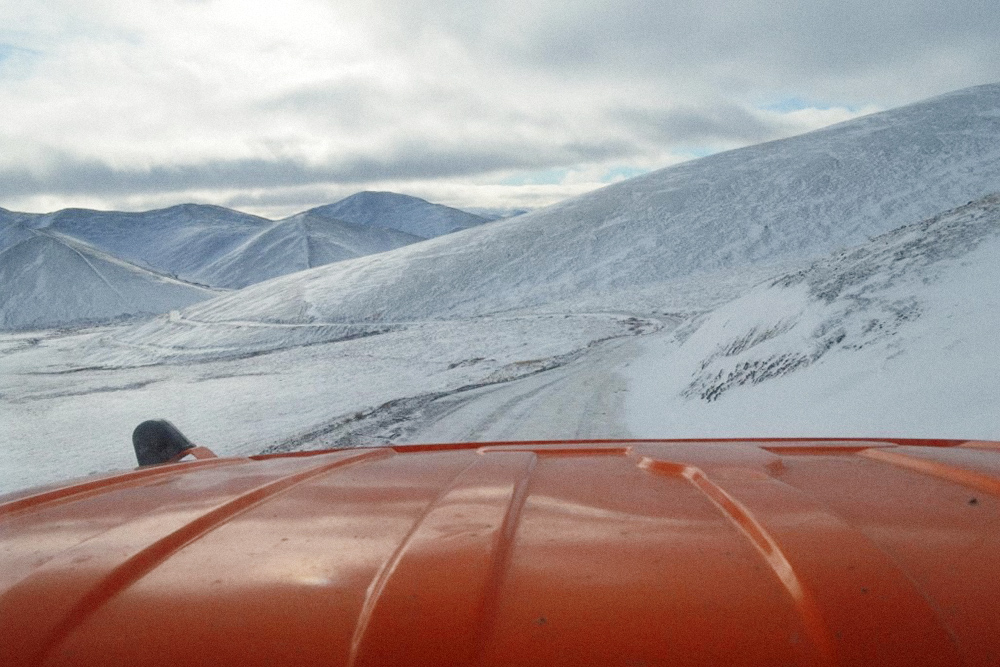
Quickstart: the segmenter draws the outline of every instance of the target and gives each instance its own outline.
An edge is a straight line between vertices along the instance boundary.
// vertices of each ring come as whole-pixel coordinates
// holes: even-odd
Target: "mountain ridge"
[[[25,214],[0,209],[0,252],[31,239],[35,233],[56,234],[63,243],[72,240],[84,244],[84,254],[95,252],[106,253],[100,261],[113,257],[153,275],[171,276],[185,283],[214,288],[236,289],[267,279],[329,263],[381,252],[426,240],[422,237],[383,226],[356,224],[308,211],[275,221],[214,205],[186,203],[142,212],[103,211],[81,208],[69,208],[45,214]],[[0,326],[23,326],[27,299],[36,303],[30,320],[55,325],[97,321],[135,312],[137,306],[129,296],[92,298],[78,294],[74,306],[62,302],[64,295],[52,298],[53,311],[71,319],[42,316],[45,301],[31,277],[45,284],[53,284],[45,277],[59,267],[42,267],[38,262],[64,260],[74,264],[78,258],[50,246],[47,252],[38,251],[33,261],[25,263],[18,280],[0,283],[0,295],[7,304],[19,303],[18,314],[0,312]],[[409,208],[398,217],[420,210],[431,211],[415,222],[420,225],[445,211],[451,218],[479,222],[477,217],[411,197],[391,195],[390,202],[402,197]],[[139,289],[148,304],[167,304],[171,308],[191,303],[188,299],[150,297],[150,290],[157,281],[136,283],[131,272],[113,274],[127,279],[119,290]],[[80,309],[89,302],[97,309],[91,315]],[[110,304],[118,303],[123,312],[115,313]],[[82,283],[69,289],[83,289]],[[163,311],[144,309],[151,314]],[[8,263],[15,255],[6,255]]]

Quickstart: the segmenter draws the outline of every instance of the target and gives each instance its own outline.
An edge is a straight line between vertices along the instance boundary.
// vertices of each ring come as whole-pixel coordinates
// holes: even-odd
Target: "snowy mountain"
[[[318,218],[341,220],[355,224],[393,229],[424,238],[431,238],[484,224],[488,219],[468,212],[429,202],[416,197],[388,192],[376,192],[366,191],[348,197],[335,203],[311,209],[305,213]]]
[[[275,277],[362,256],[386,251],[424,240],[420,237],[390,229],[367,227],[307,213],[302,213],[281,221],[259,233],[202,269],[192,273],[197,282],[221,287],[240,288]]]
[[[40,233],[23,230],[29,237],[5,248],[0,254],[0,329],[42,328],[112,319],[127,315],[154,314],[176,309],[213,296],[216,292],[160,275],[130,264],[73,239],[54,233]]]
[[[26,239],[32,229],[44,229],[74,238],[136,265],[210,287],[237,288],[280,275],[397,248],[437,235],[484,223],[484,218],[405,195],[364,192],[331,205],[301,213],[277,222],[217,206],[187,204],[139,213],[70,209],[47,214],[24,214],[0,209],[0,249]],[[352,221],[341,220],[334,214],[342,210]]]
[[[76,238],[130,262],[191,281],[197,281],[197,274],[205,267],[273,225],[273,221],[218,206],[185,204],[162,209],[138,213],[68,209],[40,216],[34,225]]]
[[[1000,365],[997,343],[1000,334],[1000,195],[993,195],[918,224],[900,228],[859,247],[819,261],[805,269],[778,277],[649,345],[634,370],[637,380],[631,407],[633,427],[637,433],[670,433],[679,437],[733,432],[736,428],[775,435],[873,436],[905,433],[912,437],[1000,437],[1000,423],[995,406]]]
[[[100,321],[138,313],[154,314],[189,304],[218,293],[198,287],[234,289],[293,272],[384,251],[422,241],[422,237],[384,227],[353,224],[308,211],[276,222],[220,207],[188,204],[140,213],[68,209],[48,214],[15,213],[0,208],[0,253],[32,240],[18,251],[3,255],[5,276],[13,276],[18,267],[26,269],[14,279],[0,283],[0,300],[5,305],[0,317],[0,329]],[[82,257],[96,269],[80,282],[67,281],[47,300],[45,291],[56,287],[59,275],[75,275]],[[404,197],[404,207],[417,211],[416,224],[424,225],[436,215],[434,205],[414,206]],[[105,278],[95,286],[90,283],[98,274]],[[52,262],[69,261],[65,269]]]
[[[26,213],[11,211],[6,209],[0,208],[0,227],[13,223],[17,223],[30,228],[35,226],[34,222],[41,217],[39,214]]]
[[[184,205],[155,211],[132,213],[69,209],[48,214],[0,213],[0,329],[38,328],[107,321],[125,316],[160,314],[219,294],[196,276],[199,269],[273,222],[219,207]]]
[[[797,137],[714,155],[629,180],[542,210],[382,254],[339,263],[263,283],[192,307],[185,315],[200,321],[340,322],[395,321],[468,316],[527,308],[548,307],[575,310],[629,310],[647,313],[668,310],[704,310],[710,305],[698,291],[743,272],[777,271],[773,265],[814,258],[997,191],[1000,180],[1000,84],[964,90],[907,107],[868,116]],[[737,279],[726,299],[738,293],[743,282]]]

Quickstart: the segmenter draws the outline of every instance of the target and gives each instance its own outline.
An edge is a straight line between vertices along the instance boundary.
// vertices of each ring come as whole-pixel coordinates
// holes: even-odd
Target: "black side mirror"
[[[160,464],[179,459],[187,451],[197,447],[170,422],[162,419],[145,421],[139,424],[133,432],[132,438],[137,460],[140,466]]]

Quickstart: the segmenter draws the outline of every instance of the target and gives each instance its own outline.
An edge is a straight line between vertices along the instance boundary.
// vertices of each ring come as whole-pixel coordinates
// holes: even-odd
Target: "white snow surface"
[[[468,316],[583,301],[587,310],[655,309],[646,292],[674,280],[696,280],[699,275],[758,269],[769,264],[814,258],[990,194],[1000,187],[1000,88],[999,84],[969,89],[899,109],[868,116],[797,137],[714,155],[616,184],[548,208],[440,237],[386,253],[333,264],[260,284],[190,308],[190,318],[207,321],[262,320],[277,322],[323,322],[395,321]]]
[[[933,219],[886,234],[858,248],[818,262],[807,269],[781,276],[667,335],[647,339],[644,351],[631,366],[632,385],[626,401],[629,428],[635,435],[653,437],[706,437],[738,435],[896,437],[1000,439],[1000,299],[1000,196],[995,195]]]
[[[525,214],[535,209],[531,208],[511,207],[471,207],[463,210],[482,217],[489,221],[510,218]]]
[[[393,229],[424,238],[431,238],[484,224],[490,219],[469,212],[429,202],[420,198],[397,193],[364,191],[334,203],[310,209],[306,213],[319,218],[331,218],[360,225]]]

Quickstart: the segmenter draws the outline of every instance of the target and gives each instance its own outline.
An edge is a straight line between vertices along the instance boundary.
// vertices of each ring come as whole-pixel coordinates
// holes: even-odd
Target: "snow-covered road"
[[[614,339],[594,348],[584,356],[566,365],[508,383],[484,387],[438,398],[424,409],[422,418],[402,441],[409,443],[509,440],[622,438],[630,436],[624,422],[623,398],[627,389],[627,381],[623,372],[638,351],[634,339]]]

